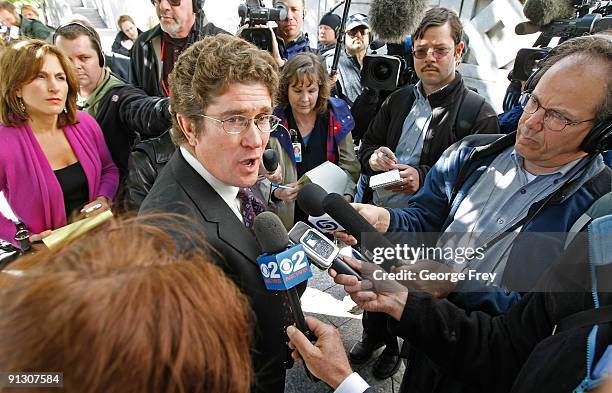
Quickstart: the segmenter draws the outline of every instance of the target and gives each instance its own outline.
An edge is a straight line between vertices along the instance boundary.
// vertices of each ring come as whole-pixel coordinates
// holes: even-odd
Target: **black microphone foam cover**
[[[559,19],[565,19],[573,17],[576,11],[574,9],[570,0],[527,0],[523,8],[524,15],[532,22],[540,26],[548,24]]]
[[[515,33],[518,35],[524,35],[536,33],[540,31],[540,26],[532,22],[520,22],[522,23],[518,23],[515,27]]]
[[[266,149],[263,153],[262,158],[263,164],[267,172],[271,173],[275,171],[277,169],[279,162],[277,152],[272,149]]]
[[[253,228],[254,233],[264,253],[277,253],[287,249],[289,242],[287,231],[280,219],[277,215],[271,212],[262,212],[261,214],[257,215],[254,221]]]
[[[340,195],[336,193],[331,193],[324,198],[322,204],[324,212],[330,215],[335,220],[360,242],[361,242],[361,234],[365,232],[376,232],[376,229],[363,217]]]
[[[363,217],[340,195],[335,193],[330,193],[323,201],[323,209],[328,214],[337,222],[349,233],[355,237],[361,244],[361,252],[367,257],[376,248],[394,248],[393,244],[381,234]],[[394,265],[394,261],[384,260],[381,265],[383,269],[389,272]],[[367,242],[362,242],[362,233],[368,233]]]
[[[380,40],[390,42],[399,43],[403,43],[407,36],[413,33],[416,29],[421,21],[428,6],[428,2],[424,0],[372,0],[370,3],[369,16],[369,22],[372,29],[377,35]]]
[[[297,203],[301,210],[313,217],[319,217],[325,214],[322,203],[324,199],[328,194],[321,186],[313,183],[307,183],[299,192],[297,198]]]

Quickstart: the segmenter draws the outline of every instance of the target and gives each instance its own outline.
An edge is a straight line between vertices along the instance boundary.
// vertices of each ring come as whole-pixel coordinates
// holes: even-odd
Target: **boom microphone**
[[[369,23],[372,29],[377,34],[378,39],[393,43],[404,43],[406,37],[415,31],[423,17],[429,3],[424,0],[374,0],[370,2],[369,19]]]
[[[572,18],[576,15],[576,11],[569,0],[527,0],[523,8],[524,15],[532,22],[537,25],[540,26],[546,25],[556,20]]]
[[[346,231],[355,237],[361,245],[360,248],[362,253],[369,262],[373,262],[374,248],[394,248],[393,244],[381,234],[363,217],[340,195],[332,192],[325,197],[322,204],[324,210],[333,218],[344,227]],[[386,260],[380,266],[389,273],[394,265],[390,260]],[[362,233],[368,233],[367,238],[363,240]]]

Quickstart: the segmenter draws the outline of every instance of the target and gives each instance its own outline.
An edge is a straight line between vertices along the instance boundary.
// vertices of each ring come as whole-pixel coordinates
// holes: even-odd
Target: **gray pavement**
[[[347,312],[353,308],[354,304],[346,294],[341,286],[334,283],[327,273],[312,266],[313,277],[309,280],[308,288],[302,297],[302,307],[307,315],[311,315],[338,328],[346,351],[350,349],[354,343],[360,339],[362,330],[361,315],[355,315]],[[301,363],[297,363],[294,367],[287,372],[286,386],[285,393],[326,393],[334,391],[323,382],[312,383],[306,375]],[[383,349],[378,349],[369,361],[361,365],[352,365],[353,369],[357,372],[372,386],[376,387],[379,393],[398,393],[404,370],[404,364],[394,376],[385,380],[378,380],[373,377],[371,372],[372,364]]]

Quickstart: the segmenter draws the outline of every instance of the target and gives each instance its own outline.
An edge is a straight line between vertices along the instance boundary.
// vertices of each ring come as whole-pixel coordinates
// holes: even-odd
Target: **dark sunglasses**
[[[172,6],[178,6],[181,4],[181,0],[168,0],[168,3]],[[156,6],[162,1],[160,0],[151,0],[151,3]]]

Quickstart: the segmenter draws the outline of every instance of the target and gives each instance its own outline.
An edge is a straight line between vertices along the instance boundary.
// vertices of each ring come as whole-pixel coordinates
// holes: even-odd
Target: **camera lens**
[[[384,81],[391,77],[391,68],[388,63],[383,62],[379,62],[373,66],[373,70],[372,73],[374,78],[379,81]]]

